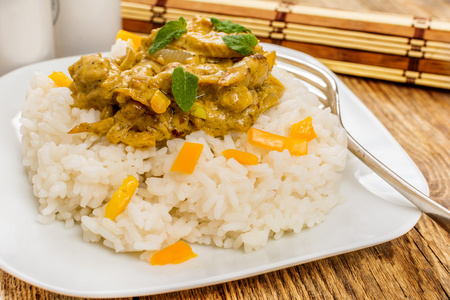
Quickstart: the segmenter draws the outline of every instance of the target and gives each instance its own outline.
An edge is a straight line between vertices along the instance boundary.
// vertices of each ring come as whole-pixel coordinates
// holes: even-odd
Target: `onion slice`
[[[194,54],[190,52],[180,50],[168,49],[161,49],[149,56],[153,59],[154,59],[163,64],[167,64],[173,62],[178,62],[182,64],[184,64],[188,62],[188,60],[194,56]]]

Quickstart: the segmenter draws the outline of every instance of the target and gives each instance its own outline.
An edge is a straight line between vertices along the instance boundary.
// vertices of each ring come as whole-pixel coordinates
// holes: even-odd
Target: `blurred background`
[[[108,51],[118,31],[122,27],[121,14],[121,0],[0,0],[0,76],[19,67],[27,65],[31,63],[65,56],[78,55],[95,52]]]
[[[159,0],[0,0],[0,75],[19,67],[34,62],[53,58],[97,52],[108,51],[120,28],[143,35],[180,16],[190,19],[196,15],[214,16],[220,19],[227,19],[246,26],[262,41],[277,44],[304,52],[315,57],[336,73],[417,85],[450,89],[450,0],[423,1],[419,0],[396,0],[392,1],[374,0],[347,1],[303,0],[282,1],[272,0],[181,0],[177,1]]]
[[[308,53],[321,61],[339,75],[339,79],[366,105],[407,152],[421,170],[429,183],[431,197],[448,208],[450,185],[449,121],[450,115],[450,0],[305,0],[299,1],[247,0],[121,0],[91,1],[75,0],[0,0],[0,76],[23,65],[57,57],[109,50],[119,27],[143,35],[180,15],[191,17],[198,14],[236,20],[247,25],[261,40],[286,46]],[[413,230],[395,240],[366,249],[320,260],[254,277],[208,287],[162,295],[138,297],[132,299],[205,299],[222,298],[245,299],[249,297],[260,299],[278,297],[306,299],[313,297],[356,299],[447,299],[450,293],[449,274],[449,236],[424,215]],[[29,284],[0,270],[0,298],[11,299],[76,299],[52,293]],[[64,16],[64,3],[81,7],[70,8],[68,14]]]

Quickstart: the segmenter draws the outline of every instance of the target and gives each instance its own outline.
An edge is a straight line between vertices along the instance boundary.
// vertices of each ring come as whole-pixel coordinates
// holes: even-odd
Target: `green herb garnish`
[[[223,36],[222,39],[227,46],[232,49],[244,56],[248,55],[251,53],[256,53],[252,48],[256,46],[258,43],[258,39],[252,34],[239,34],[237,35],[231,35]]]
[[[245,27],[241,25],[232,22],[228,20],[224,21],[221,21],[216,18],[212,17],[210,19],[214,25],[216,30],[230,34],[231,33],[239,33],[246,32],[251,33],[251,31]]]
[[[187,32],[186,28],[187,24],[186,20],[181,16],[178,21],[170,21],[165,24],[157,33],[154,41],[152,45],[149,50],[150,55],[163,48],[168,44],[174,39],[179,39],[183,33]]]
[[[172,78],[172,92],[176,101],[178,105],[184,112],[189,111],[192,107],[196,99],[197,94],[198,82],[198,77],[190,72],[186,71],[181,67],[176,67],[173,71],[171,78]]]

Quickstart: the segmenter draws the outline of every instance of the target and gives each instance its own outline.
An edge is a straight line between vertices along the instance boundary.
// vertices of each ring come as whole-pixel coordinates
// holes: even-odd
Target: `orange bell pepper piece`
[[[271,150],[275,150],[281,152],[286,149],[293,155],[297,155],[298,156],[307,154],[307,140],[304,139],[290,138],[279,135],[261,130],[255,128],[251,128],[248,132],[248,140],[251,144],[255,145]]]
[[[192,174],[199,158],[202,152],[204,145],[202,144],[189,142],[185,142],[182,147],[171,168],[170,171],[176,171],[183,172],[188,174]]]
[[[119,39],[126,41],[131,40],[133,45],[133,49],[137,51],[141,44],[142,37],[136,34],[121,29],[117,34],[116,39],[116,40]]]
[[[286,137],[275,134],[254,128],[250,128],[248,132],[248,140],[251,144],[255,145],[271,150],[275,150],[280,152],[284,150],[284,148]]]
[[[165,248],[164,248],[153,254],[150,260],[151,265],[157,265],[176,264],[181,263],[190,259],[199,256],[193,252],[191,247],[183,241],[179,241],[175,243]]]
[[[223,154],[227,159],[232,158],[233,158],[237,161],[242,164],[253,165],[257,165],[258,163],[258,157],[255,155],[251,153],[234,149],[227,149],[222,152],[222,156]]]
[[[72,82],[73,81],[62,72],[60,71],[58,72],[54,71],[53,73],[48,76],[58,87],[69,87],[69,86]]]
[[[299,122],[292,125],[289,136],[291,138],[307,139],[305,140],[310,141],[313,139],[317,137],[317,135],[315,131],[314,130],[312,123],[312,118],[309,116],[303,120]]]
[[[308,141],[304,139],[290,138],[286,138],[284,147],[289,151],[291,155],[301,156],[304,155],[308,154],[307,147]]]

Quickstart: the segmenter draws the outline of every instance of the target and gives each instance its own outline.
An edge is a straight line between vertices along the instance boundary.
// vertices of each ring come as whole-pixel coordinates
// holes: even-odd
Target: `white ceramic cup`
[[[55,11],[56,17],[55,28],[55,42],[56,56],[61,57],[73,55],[78,55],[105,51],[109,51],[115,40],[116,35],[122,26],[120,0],[56,0]]]
[[[51,5],[51,0],[0,0],[0,76],[14,69],[31,63],[48,59],[54,58],[54,42]]]

